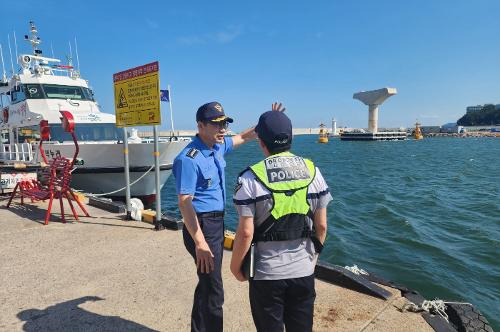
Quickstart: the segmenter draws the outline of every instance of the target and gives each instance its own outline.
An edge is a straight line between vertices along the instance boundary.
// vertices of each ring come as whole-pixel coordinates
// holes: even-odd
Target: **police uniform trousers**
[[[286,326],[286,332],[305,332],[312,331],[314,303],[316,296],[314,282],[315,282],[314,275],[301,278],[296,278],[277,280],[250,280],[249,294],[252,314],[254,322],[258,332],[282,332]]]
[[[197,274],[199,281],[195,290],[193,304],[191,320],[191,331],[205,331],[209,332],[214,331],[223,331],[223,309],[224,295],[221,271],[223,252],[224,231],[223,212],[210,212],[206,213],[197,214],[199,223],[207,243],[214,257],[214,270],[210,273],[202,273],[198,270]],[[196,262],[195,244],[185,225],[184,224],[183,233],[184,245]]]

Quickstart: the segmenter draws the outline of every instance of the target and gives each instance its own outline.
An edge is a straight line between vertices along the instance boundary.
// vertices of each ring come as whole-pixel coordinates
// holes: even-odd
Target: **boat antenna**
[[[69,50],[70,54],[69,55],[69,59],[67,60],[71,61],[71,64],[69,65],[72,65],[72,57],[73,59],[72,48],[70,40],[68,43],[69,43]]]
[[[0,55],[2,64],[2,68],[3,72],[2,81],[3,83],[7,82],[7,80],[5,68],[4,64],[3,51],[1,43],[0,46]]]
[[[55,58],[54,53],[52,42],[51,43],[51,50],[52,58]]]
[[[71,53],[67,56],[68,66],[70,67],[74,66],[73,65],[72,57],[73,59],[72,50],[71,42],[69,40],[68,44],[69,42],[69,53]],[[68,76],[71,76],[71,73],[72,69],[69,69],[68,72]]]
[[[77,62],[78,72],[80,72],[80,65],[79,60],[78,49],[76,35],[75,37],[75,50],[76,58]]]
[[[10,42],[10,36],[8,33],[8,43],[10,56],[11,64],[11,75],[14,75],[14,67],[13,63],[11,47]]]
[[[17,64],[19,60],[18,59],[18,49],[17,42],[16,33],[14,29],[13,33],[15,48],[16,62]]]

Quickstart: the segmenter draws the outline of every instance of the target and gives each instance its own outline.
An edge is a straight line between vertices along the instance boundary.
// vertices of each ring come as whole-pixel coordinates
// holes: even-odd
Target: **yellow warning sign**
[[[161,123],[159,84],[159,62],[152,63],[117,73],[113,75],[114,87],[114,95],[116,119],[116,126],[120,127],[158,125],[162,124]]]

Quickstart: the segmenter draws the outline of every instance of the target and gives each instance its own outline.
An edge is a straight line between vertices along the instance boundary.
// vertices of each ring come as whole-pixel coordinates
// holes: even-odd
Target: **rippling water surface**
[[[329,185],[334,198],[328,209],[329,222],[327,245],[320,259],[339,265],[357,265],[367,270],[417,290],[425,297],[470,302],[476,305],[487,317],[496,330],[500,330],[500,139],[484,138],[441,138],[387,142],[347,142],[334,139],[327,144],[316,144],[316,136],[295,136],[292,152],[313,160],[320,169]],[[262,156],[256,143],[251,143],[236,150],[228,156],[226,173],[228,194],[232,192],[238,173],[247,166],[260,160]],[[163,209],[177,214],[174,182],[171,176],[163,190]],[[230,200],[227,201],[226,227],[236,229],[237,216]]]

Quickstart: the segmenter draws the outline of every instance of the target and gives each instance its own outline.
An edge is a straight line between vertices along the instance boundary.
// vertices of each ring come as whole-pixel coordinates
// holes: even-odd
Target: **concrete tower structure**
[[[378,109],[381,104],[387,99],[392,96],[397,94],[396,88],[382,88],[382,89],[367,91],[358,92],[353,95],[353,99],[356,99],[362,102],[369,107],[368,131],[375,134],[378,132]]]

